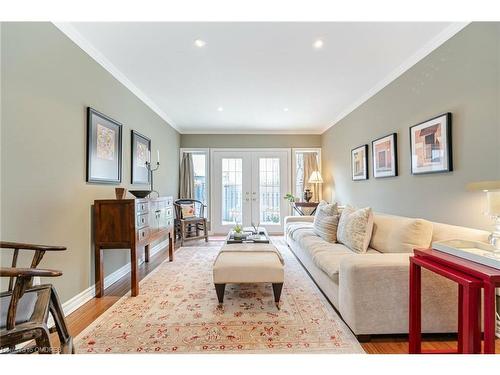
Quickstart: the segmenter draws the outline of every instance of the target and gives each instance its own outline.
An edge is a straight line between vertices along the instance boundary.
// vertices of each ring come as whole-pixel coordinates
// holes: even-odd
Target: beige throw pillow
[[[337,240],[353,251],[358,253],[362,253],[366,252],[370,242],[373,226],[373,213],[371,208],[356,209],[347,205],[343,210],[338,225],[337,236]]]
[[[328,242],[337,242],[337,228],[339,220],[339,217],[336,203],[330,204],[326,202],[322,201],[318,206],[315,214],[313,226],[313,230],[315,234],[323,239]]]

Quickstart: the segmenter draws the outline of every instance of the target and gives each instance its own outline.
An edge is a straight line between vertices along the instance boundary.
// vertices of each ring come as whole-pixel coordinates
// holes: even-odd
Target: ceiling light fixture
[[[285,112],[288,112],[289,110],[289,108],[285,108],[287,107],[283,108],[284,113]]]
[[[197,47],[201,48],[205,46],[206,44],[205,40],[197,39],[194,41],[194,45]]]
[[[313,47],[316,49],[321,49],[323,47],[324,43],[321,39],[319,39],[315,41],[314,40]]]
[[[224,110],[223,107],[219,107],[218,106],[217,111],[222,112]]]

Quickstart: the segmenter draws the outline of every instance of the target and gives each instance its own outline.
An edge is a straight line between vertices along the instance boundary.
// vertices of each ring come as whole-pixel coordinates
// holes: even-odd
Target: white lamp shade
[[[488,214],[494,216],[500,216],[500,191],[488,191],[487,194],[487,206]]]
[[[500,191],[500,180],[492,181],[485,181],[473,182],[466,185],[466,189],[469,191]]]
[[[313,171],[309,179],[308,183],[323,183],[323,180],[321,175],[319,171]]]
[[[486,192],[487,196],[487,214],[494,216],[500,216],[500,180],[494,180],[492,181],[482,181],[470,183],[466,186],[467,190],[472,191],[481,191]]]

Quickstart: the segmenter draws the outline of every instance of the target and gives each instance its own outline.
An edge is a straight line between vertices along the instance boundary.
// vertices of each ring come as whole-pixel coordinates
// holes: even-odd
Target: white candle
[[[157,151],[157,161],[159,164],[160,160],[160,154],[158,149]]]
[[[151,162],[151,153],[148,149],[147,158],[147,162]]]

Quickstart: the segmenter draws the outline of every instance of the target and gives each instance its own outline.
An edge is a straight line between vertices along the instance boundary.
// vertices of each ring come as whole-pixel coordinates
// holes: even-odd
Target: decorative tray
[[[241,238],[235,238],[234,236],[234,232],[231,232],[228,237],[226,241],[227,244],[248,243],[269,243],[269,239],[266,235],[265,232],[259,232],[258,234],[254,234],[251,232],[243,232],[243,234]]]
[[[455,240],[448,240],[444,241],[433,242],[432,247],[436,250],[469,260],[478,263],[498,269],[500,269],[500,253],[494,253],[494,248],[490,244],[477,241]]]

